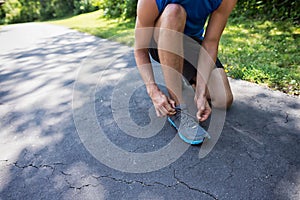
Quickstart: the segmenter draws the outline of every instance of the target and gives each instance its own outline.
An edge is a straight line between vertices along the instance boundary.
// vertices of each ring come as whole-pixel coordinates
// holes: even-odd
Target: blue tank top
[[[206,21],[208,17],[212,12],[218,8],[222,1],[223,0],[156,0],[156,3],[158,7],[158,8],[160,15],[168,4],[173,3],[180,4],[185,10],[187,14],[186,26],[185,27],[184,33],[189,36],[194,37],[196,37],[200,39],[203,39],[204,27]]]

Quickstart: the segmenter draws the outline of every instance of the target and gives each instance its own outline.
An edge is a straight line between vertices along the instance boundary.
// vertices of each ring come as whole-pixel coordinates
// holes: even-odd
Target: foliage
[[[52,0],[52,4],[54,9],[54,13],[53,16],[56,17],[63,17],[72,13],[74,8],[74,4],[73,0]]]
[[[124,19],[135,18],[136,14],[136,10],[137,0],[6,0],[5,4],[0,7],[0,22],[3,21],[10,23],[50,19],[56,17],[62,17],[71,14],[80,14],[96,10],[100,8],[104,10],[104,15],[109,18],[118,18],[120,17]],[[233,17],[243,16],[249,18],[257,18],[271,20],[283,20],[290,19],[296,23],[300,23],[300,0],[294,0],[239,0],[235,10],[233,13]]]
[[[137,0],[125,0],[125,4],[124,8],[125,6],[123,13],[123,17],[127,18],[131,18],[136,17],[136,10],[137,4]]]
[[[104,10],[104,15],[109,18],[116,18],[121,17],[126,19],[130,18],[134,18],[136,16],[136,12],[137,0],[101,0],[101,6],[100,8]]]
[[[19,18],[19,22],[28,22],[37,20],[39,17],[39,2],[37,1],[19,0],[19,1],[21,4],[22,5]]]
[[[20,15],[22,8],[22,7],[21,3],[17,0],[7,0],[3,6],[3,9],[5,18],[1,20],[5,22],[6,21],[13,22],[11,23],[18,22],[20,19]],[[3,17],[3,14],[2,15]]]
[[[122,14],[123,6],[122,4],[124,0],[112,0],[114,1],[108,0],[101,0],[101,6],[100,8],[104,10],[104,15],[109,18],[113,18],[120,17]]]
[[[78,1],[74,1],[74,5],[75,9],[74,10],[74,14],[80,14],[94,11],[99,9],[100,7],[100,1],[98,0],[76,0]]]
[[[53,18],[55,15],[54,1],[52,0],[40,0],[40,18],[41,20],[45,20]]]
[[[238,0],[238,1],[235,12],[233,14],[235,17],[242,16],[249,18],[249,17],[254,18],[258,18],[272,20],[283,20],[290,19],[295,22],[298,23],[300,22],[300,1],[298,0],[258,0],[260,1],[254,0]]]
[[[45,20],[54,18],[59,17],[63,17],[72,14],[78,14],[93,11],[99,8],[99,4],[100,0],[7,0],[0,8],[0,22],[5,23],[10,23],[27,22],[39,20]]]
[[[258,0],[260,1],[254,0],[239,0],[236,7],[235,11],[232,15],[239,16],[243,15],[247,17],[258,18],[265,18],[269,20],[280,20],[291,19],[296,22],[300,23],[300,0]],[[105,16],[111,18],[115,18],[119,17],[126,18],[132,18],[136,16],[136,10],[137,0],[100,0],[101,7],[104,11]]]

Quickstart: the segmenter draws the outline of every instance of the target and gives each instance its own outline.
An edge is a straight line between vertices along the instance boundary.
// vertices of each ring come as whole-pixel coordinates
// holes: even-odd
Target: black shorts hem
[[[183,75],[190,83],[195,77],[196,77],[197,73],[196,67],[195,67],[189,62],[185,59],[184,58]],[[150,46],[152,48],[148,48],[148,51],[152,59],[160,63],[159,55],[158,52],[157,45],[153,38],[152,38]],[[217,59],[215,64],[216,68],[224,68],[222,64],[218,58]],[[192,63],[197,63],[198,61],[198,54],[196,51],[195,53],[197,54],[193,55],[192,55],[194,62]],[[202,41],[201,40],[197,38],[191,37],[192,39],[196,41],[201,45]],[[198,52],[200,51],[200,47],[199,49]],[[201,47],[199,45],[197,46]]]

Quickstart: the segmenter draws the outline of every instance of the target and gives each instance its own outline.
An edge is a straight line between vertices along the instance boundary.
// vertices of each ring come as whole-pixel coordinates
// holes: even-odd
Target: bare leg
[[[232,104],[233,100],[233,96],[228,79],[224,69],[220,68],[217,68],[212,71],[209,81],[208,86],[210,97],[212,101],[212,105],[217,108],[226,109],[228,109]]]
[[[209,81],[208,86],[208,93],[207,98],[212,100],[212,105],[217,108],[226,109],[230,108],[233,102],[233,96],[228,79],[224,69],[220,68],[217,68],[212,71]],[[195,90],[196,85],[193,84],[192,86]]]
[[[156,27],[162,29],[157,29],[154,33],[154,38],[158,45],[158,51],[161,65],[165,80],[170,96],[176,103],[178,105],[183,103],[182,94],[182,81],[183,61],[183,57],[171,52],[163,50],[161,49],[169,49],[173,50],[177,52],[181,51],[183,55],[183,48],[182,35],[177,32],[183,33],[186,21],[186,13],[183,7],[177,4],[169,4],[164,11],[158,20],[157,19]]]

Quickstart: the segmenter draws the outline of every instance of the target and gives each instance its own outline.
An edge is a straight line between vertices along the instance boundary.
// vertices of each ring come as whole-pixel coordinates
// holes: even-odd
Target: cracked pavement
[[[3,26],[0,31],[0,155],[0,200],[13,199],[159,199],[265,199],[300,200],[300,103],[299,98],[289,96],[277,91],[273,91],[261,86],[239,80],[230,79],[235,100],[233,106],[226,114],[226,119],[221,136],[212,151],[204,159],[199,159],[199,146],[192,146],[175,162],[159,170],[145,173],[127,173],[114,170],[97,160],[84,146],[78,134],[73,117],[72,96],[77,74],[83,65],[91,63],[96,66],[85,73],[96,74],[104,70],[104,63],[108,63],[113,56],[118,56],[121,49],[130,52],[115,62],[116,68],[105,69],[106,75],[101,77],[105,84],[100,84],[95,93],[95,110],[99,124],[113,143],[130,152],[146,152],[160,149],[174,137],[175,131],[166,124],[158,135],[145,139],[136,139],[121,132],[112,115],[111,98],[114,85],[120,77],[116,75],[123,70],[130,69],[135,65],[131,48],[55,25],[36,23]],[[144,87],[137,89],[130,101],[130,110],[133,121],[142,126],[149,123],[150,119],[147,112],[143,112],[145,108],[152,107]],[[85,90],[89,84],[98,84],[92,80],[84,80],[80,86]],[[110,155],[115,160],[120,155]],[[99,59],[96,55],[101,55]]]

